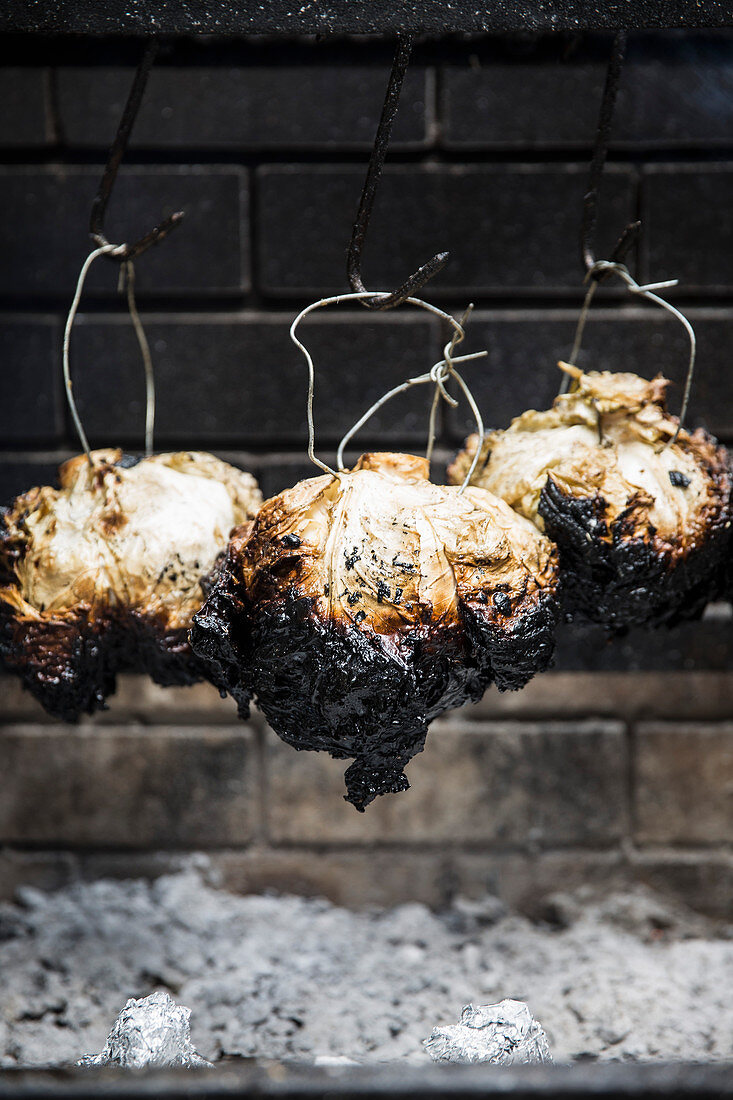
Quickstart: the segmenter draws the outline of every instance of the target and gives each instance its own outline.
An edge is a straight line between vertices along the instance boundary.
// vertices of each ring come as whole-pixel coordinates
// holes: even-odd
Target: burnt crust
[[[700,617],[709,602],[720,597],[724,588],[724,575],[732,544],[731,530],[733,482],[728,451],[701,428],[679,441],[681,449],[693,454],[709,480],[709,500],[684,538],[674,541],[660,536],[646,514],[646,502],[640,493],[611,523],[607,522],[608,507],[602,497],[578,498],[565,493],[550,476],[541,494],[538,510],[548,536],[558,545],[563,581],[563,602],[570,616],[576,612],[617,632],[635,626],[660,627]],[[687,487],[678,476],[676,485],[670,480],[673,491],[684,492]]]
[[[327,751],[336,759],[354,758],[345,775],[348,801],[361,811],[378,795],[406,790],[409,786],[403,770],[411,758],[423,749],[429,723],[445,710],[479,699],[492,682],[502,691],[518,689],[551,664],[558,607],[552,595],[544,592],[515,617],[509,632],[482,605],[468,605],[464,610],[463,628],[427,629],[401,640],[394,650],[377,635],[346,628],[342,623],[322,620],[312,599],[289,587],[281,600],[268,604],[248,600],[230,569],[220,576],[220,584],[194,620],[190,640],[195,653],[214,663],[214,682],[235,697],[241,717],[247,717],[252,696],[280,738],[295,748]]]
[[[125,511],[124,498],[115,496],[125,472],[150,463],[214,480],[220,472],[235,516],[241,517],[260,500],[253,478],[210,456],[187,452],[145,460],[132,459],[117,451],[93,452],[95,465],[90,473],[84,455],[67,463],[60,469],[61,490],[35,487],[0,512],[0,665],[16,675],[52,717],[71,722],[106,707],[105,699],[115,691],[118,672],[145,673],[162,686],[187,685],[209,678],[209,665],[194,655],[187,639],[192,612],[204,601],[211,572],[198,571],[197,543],[186,543],[185,531],[172,544],[181,546],[181,555],[166,558],[159,576],[157,563],[151,581],[131,592],[124,572],[112,579],[102,572],[104,559],[93,548],[86,554],[84,575],[92,598],[74,598],[65,575],[58,603],[49,607],[33,598],[34,589],[24,586],[25,576],[47,581],[57,563],[49,539],[56,534],[58,514],[69,494],[85,493],[83,503],[89,506],[95,528],[84,526],[84,537],[98,538],[115,549],[112,558],[124,557],[125,538],[130,527],[135,538],[144,537],[145,528],[136,527],[134,509]],[[98,580],[94,565],[100,560]]]
[[[409,626],[381,633],[372,628],[373,616],[357,609],[361,600],[344,600],[354,617],[327,613],[324,602],[313,591],[306,541],[287,528],[287,494],[266,503],[251,528],[235,532],[206,604],[194,617],[190,643],[197,654],[212,663],[214,683],[235,697],[241,717],[247,717],[253,696],[278,736],[294,748],[326,751],[338,759],[354,759],[345,774],[348,801],[361,811],[378,795],[408,789],[404,766],[423,748],[429,723],[445,710],[479,699],[492,682],[501,690],[516,690],[552,662],[557,611],[555,559],[548,561],[546,574],[536,581],[528,576],[521,589],[488,582],[476,590],[463,592],[456,613],[435,618],[428,607],[410,608]],[[353,569],[363,548],[348,549]],[[380,581],[386,593],[391,584]]]
[[[24,620],[13,616],[5,604],[0,603],[0,657],[5,668],[20,677],[24,685],[53,718],[74,723],[83,715],[106,709],[106,699],[116,691],[116,674],[124,672],[146,673],[161,686],[186,686],[208,678],[208,668],[189,648],[186,628],[168,629],[164,621],[152,619],[131,611],[125,614],[110,614],[106,617],[92,616],[86,608],[67,615]]]
[[[571,619],[577,612],[590,620],[603,624],[613,632],[622,632],[633,626],[672,626],[680,621],[699,618],[708,602],[722,594],[724,568],[730,552],[731,541],[727,508],[722,507],[713,518],[704,538],[683,549],[656,537],[653,527],[639,535],[628,515],[621,515],[609,525],[605,520],[606,502],[601,498],[576,498],[565,493],[550,477],[542,491],[539,508],[547,534],[558,546],[561,562],[563,607]]]

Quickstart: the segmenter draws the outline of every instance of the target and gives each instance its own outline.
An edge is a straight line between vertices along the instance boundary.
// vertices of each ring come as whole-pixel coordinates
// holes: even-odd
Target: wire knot
[[[454,379],[465,396],[475,420],[479,443],[473,461],[459,490],[459,494],[465,490],[478,462],[485,435],[485,430],[479,409],[467,384],[455,368],[454,364],[487,356],[489,352],[483,351],[461,356],[453,356],[454,347],[465,338],[464,325],[473,308],[470,304],[460,321],[428,302],[411,296],[405,302],[426,310],[449,324],[453,330],[453,336],[444,347],[444,357],[425,374],[411,378],[390,390],[377,400],[341,439],[337,451],[337,469],[332,469],[315,455],[315,431],[313,413],[315,370],[311,353],[295,333],[302,320],[313,311],[329,305],[350,301],[379,300],[389,296],[386,292],[359,291],[325,298],[311,304],[301,311],[291,324],[290,337],[305,357],[308,368],[307,420],[308,426],[308,457],[320,469],[336,478],[347,472],[344,462],[344,451],[350,440],[377,411],[390,399],[416,385],[434,383],[435,390],[430,412],[426,457],[430,462],[436,435],[436,417],[437,407],[441,396],[454,408],[459,403],[446,391],[445,384],[450,377]]]
[[[615,260],[596,260],[589,269],[583,282],[588,283],[591,278],[611,274],[617,275],[626,285],[630,293],[647,296],[652,292],[677,286],[679,282],[678,278],[640,285],[634,278],[625,264]]]
[[[471,358],[471,356],[460,357],[456,360],[449,358],[445,358],[434,364],[429,373],[430,379],[436,386],[440,395],[451,407],[458,407],[458,401],[449,394],[445,387],[445,383],[455,374],[453,363],[463,361],[464,358]]]

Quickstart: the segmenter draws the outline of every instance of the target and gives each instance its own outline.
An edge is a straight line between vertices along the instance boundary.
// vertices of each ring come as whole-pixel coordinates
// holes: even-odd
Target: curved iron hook
[[[90,219],[90,234],[97,247],[105,248],[109,243],[104,231],[104,219],[119,167],[126,150],[129,138],[141,104],[150,71],[158,49],[158,40],[152,37],[148,42],[136,72],[133,82],[97,192],[92,204]],[[180,211],[172,214],[134,243],[121,245],[104,255],[121,263],[135,258],[160,241],[183,219],[184,213]]]
[[[603,171],[607,158],[610,134],[627,41],[626,31],[619,30],[614,37],[606,76],[589,176],[588,189],[584,197],[581,231],[581,258],[584,269],[597,282],[609,277],[607,272],[593,270],[597,260],[593,245],[597,221],[599,188]],[[619,238],[610,256],[610,262],[621,264],[638,237],[641,221],[635,221],[628,224]]]
[[[347,267],[348,281],[354,293],[368,293],[361,276],[361,255],[378,185],[382,174],[392,127],[399,103],[400,95],[412,48],[413,40],[410,36],[398,36],[398,41],[381,116],[379,122],[348,250]],[[443,268],[449,257],[449,252],[442,252],[435,255],[415,272],[393,293],[383,297],[363,301],[363,305],[370,309],[383,310],[394,308],[421,289],[429,280]]]

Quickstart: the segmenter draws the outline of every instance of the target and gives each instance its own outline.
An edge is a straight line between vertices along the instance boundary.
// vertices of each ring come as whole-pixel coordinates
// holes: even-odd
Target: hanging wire
[[[409,379],[391,390],[375,402],[370,408],[344,436],[339,445],[337,453],[338,470],[344,473],[345,469],[343,458],[345,447],[366,422],[385,404],[393,397],[416,385],[432,383],[436,386],[430,412],[426,459],[431,462],[435,439],[435,425],[437,406],[441,397],[454,408],[459,404],[445,389],[445,383],[450,378],[454,378],[461,388],[472,410],[480,439],[480,443],[471,466],[460,490],[461,494],[469,483],[475,469],[484,440],[485,430],[480,412],[471,393],[462,377],[455,368],[455,364],[485,357],[488,353],[483,351],[456,357],[452,355],[453,347],[464,338],[465,333],[456,330],[453,339],[445,345],[443,359],[433,365],[430,371],[422,375]]]
[[[149,344],[138,312],[135,295],[135,274],[133,260],[126,260],[121,269],[118,289],[122,289],[124,283],[126,291],[128,310],[133,323],[139,346],[144,367],[146,394],[145,439],[145,453],[148,458],[152,455],[154,448],[154,429],[156,405],[154,372]]]
[[[577,358],[579,354],[587,318],[595,291],[598,285],[598,279],[588,278],[588,288],[586,292],[577,325],[572,349],[568,361],[573,366],[577,365]],[[563,378],[563,387],[562,385],[559,393],[565,393],[568,386],[564,384],[568,380]]]
[[[324,463],[315,455],[315,433],[313,411],[315,373],[312,355],[296,334],[300,322],[309,314],[317,309],[347,301],[362,301],[368,297],[389,297],[388,292],[361,291],[333,296],[314,302],[299,313],[290,327],[290,337],[303,354],[307,362],[309,378],[307,404],[307,415],[309,438],[307,454],[311,462],[330,475],[337,478],[347,471],[343,461],[344,449],[356,432],[391,398],[415,385],[434,383],[437,393],[453,406],[458,404],[445,389],[445,383],[450,377],[455,378],[466,398],[476,421],[479,444],[473,461],[459,492],[463,493],[475,469],[485,439],[485,430],[479,409],[465,381],[455,368],[455,364],[484,357],[489,353],[483,351],[456,357],[452,354],[454,347],[466,337],[462,322],[432,304],[411,296],[406,299],[407,303],[432,313],[450,324],[455,334],[445,347],[444,357],[425,374],[407,380],[381,397],[342,438],[337,451],[337,471]],[[434,441],[434,416],[431,416],[428,445],[428,459],[431,455]],[[463,318],[470,312],[470,306]]]
[[[89,464],[93,468],[93,462],[87,437],[80,418],[73,392],[73,387],[70,374],[69,353],[70,336],[87,274],[92,264],[99,256],[108,254],[118,247],[108,243],[95,249],[88,255],[83,264],[78,278],[75,293],[68,314],[64,333],[62,355],[65,390],[68,406],[70,410],[73,422]]]
[[[612,124],[627,42],[626,31],[618,31],[614,37],[607,69],[589,174],[588,187],[583,200],[580,241],[581,261],[586,274],[586,280],[590,279],[583,306],[574,345],[570,355],[570,363],[575,364],[588,312],[599,282],[610,275],[608,271],[599,269],[595,253],[595,236],[597,224],[600,184],[607,158]],[[627,224],[610,255],[610,264],[622,264],[638,236],[641,226],[640,220]],[[561,381],[559,393],[566,393],[571,380],[566,374]]]
[[[581,230],[581,258],[586,274],[596,262],[594,243],[597,221],[600,185],[607,157],[611,130],[627,41],[626,31],[621,30],[614,35],[605,81],[588,181],[588,189],[584,197]],[[636,239],[641,223],[635,220],[625,227],[610,256],[611,261],[621,263]]]
[[[141,105],[147,82],[159,45],[157,39],[153,38],[148,41],[136,72],[97,192],[92,204],[90,218],[90,236],[100,248],[110,243],[105,235],[104,222],[108,204],[113,190],[120,164],[125,154],[128,142]],[[184,216],[183,211],[176,211],[147,233],[131,244],[120,245],[111,257],[119,262],[133,259],[162,240],[180,223]]]
[[[687,373],[677,428],[667,445],[672,444],[677,440],[687,414],[696,361],[696,339],[693,326],[680,310],[654,292],[676,286],[678,279],[640,285],[634,278],[623,261],[637,238],[641,225],[640,221],[629,223],[621,235],[608,260],[597,260],[594,250],[594,239],[597,221],[598,197],[601,179],[607,157],[611,128],[626,47],[626,33],[619,30],[614,39],[607,71],[589,177],[588,191],[584,197],[581,230],[581,259],[586,272],[584,282],[588,284],[578,321],[568,365],[576,367],[587,319],[597,286],[603,280],[614,275],[623,281],[629,293],[646,299],[661,307],[679,320],[687,332],[690,348]],[[571,383],[571,372],[565,372],[558,393],[565,394]]]
[[[88,271],[95,259],[102,255],[121,264],[118,291],[125,291],[128,309],[136,335],[144,367],[146,395],[145,436],[145,454],[149,457],[153,453],[155,410],[156,406],[154,373],[150,349],[137,306],[135,294],[135,274],[133,259],[165,238],[184,217],[182,210],[174,213],[133,243],[111,244],[105,235],[104,220],[119,168],[141,105],[149,74],[158,49],[158,41],[154,38],[148,41],[138,66],[91,210],[90,219],[90,235],[97,246],[84,261],[66,322],[63,345],[63,371],[67,401],[73,422],[89,464],[93,466],[90,448],[75,402],[70,374],[69,351],[71,332]]]
[[[121,292],[126,289],[127,304],[138,342],[144,366],[146,394],[145,438],[145,455],[149,456],[153,453],[155,410],[155,379],[150,349],[138,311],[135,296],[135,275],[133,261],[125,260],[121,269],[117,288]],[[100,256],[118,256],[120,247],[109,243],[93,250],[84,261],[77,281],[75,293],[68,313],[64,333],[62,353],[63,373],[67,402],[76,431],[89,464],[94,466],[87,435],[82,424],[74,396],[70,370],[70,338],[87,274],[93,262]]]
[[[585,278],[590,282],[576,330],[570,366],[576,366],[576,360],[579,352],[586,320],[592,296],[590,290],[594,284],[593,275],[609,276],[613,274],[622,280],[631,294],[644,298],[656,304],[677,318],[686,330],[689,339],[690,349],[685,385],[678,425],[669,443],[674,443],[677,439],[687,413],[694,374],[696,358],[696,338],[692,324],[682,312],[655,292],[678,285],[677,279],[641,285],[635,280],[624,264],[603,260],[596,260]],[[566,373],[565,377],[570,381],[570,375]]]
[[[457,407],[458,403],[446,390],[441,379],[437,378],[430,410],[429,419],[428,444],[426,450],[426,457],[429,464],[432,460],[432,456],[436,434],[436,422],[438,405],[441,397],[452,407]],[[455,329],[451,338],[444,348],[444,362],[447,366],[455,361],[452,354],[455,348],[465,337],[465,326],[474,307],[471,302],[465,310],[458,323],[461,331]],[[475,356],[476,358],[484,356],[489,353],[484,352],[482,356]],[[437,363],[433,369],[437,369]]]
[[[401,90],[409,62],[413,41],[411,37],[399,36],[381,116],[379,122],[348,250],[347,265],[348,280],[353,292],[369,296],[361,301],[368,308],[381,311],[394,308],[416,293],[444,267],[449,257],[449,252],[439,252],[416,271],[393,293],[379,292],[368,293],[361,275],[361,259],[367,231],[379,183],[382,175],[394,119],[398,108]]]

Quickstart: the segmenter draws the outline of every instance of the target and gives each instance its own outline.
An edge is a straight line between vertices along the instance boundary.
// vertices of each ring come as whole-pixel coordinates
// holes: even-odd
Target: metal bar
[[[601,30],[724,27],[733,23],[729,0],[603,0],[501,0],[484,0],[469,4],[446,0],[332,0],[327,4],[294,4],[286,0],[189,0],[184,4],[173,4],[166,0],[82,0],[6,0],[0,7],[1,31],[107,35],[190,35],[200,34],[235,35],[270,34],[289,37],[304,34],[379,34],[392,37],[399,33],[439,37],[456,32],[467,33]]]
[[[361,256],[377,190],[384,166],[393,123],[397,112],[402,87],[409,62],[412,46],[412,38],[400,35],[398,39],[398,44],[391,71],[384,103],[369,162],[367,173],[349,246],[347,261],[347,273],[350,286],[355,293],[367,293],[361,274]],[[445,264],[449,255],[446,251],[435,255],[415,272],[391,295],[373,300],[364,300],[363,304],[369,309],[384,310],[394,308],[421,289]]]
[[[5,1100],[97,1100],[101,1096],[116,1100],[222,1098],[257,1097],[290,1100],[403,1100],[428,1097],[434,1100],[475,1100],[510,1096],[516,1100],[649,1100],[733,1097],[733,1063],[629,1063],[511,1066],[482,1065],[442,1067],[404,1064],[324,1068],[287,1063],[262,1064],[253,1060],[242,1065],[222,1064],[207,1072],[184,1069],[128,1071],[122,1067],[17,1070],[0,1070],[0,1099]]]

